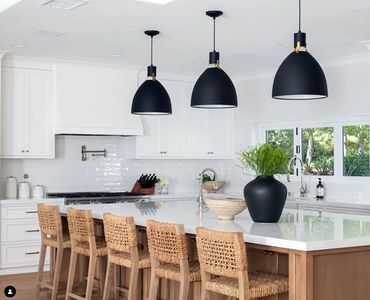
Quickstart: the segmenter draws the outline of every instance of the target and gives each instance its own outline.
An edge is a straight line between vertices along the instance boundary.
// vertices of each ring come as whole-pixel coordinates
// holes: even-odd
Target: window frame
[[[343,160],[344,148],[343,126],[370,125],[370,115],[362,115],[337,121],[333,120],[327,121],[314,121],[304,120],[267,123],[260,123],[259,126],[258,143],[266,143],[266,131],[270,130],[289,129],[294,129],[294,155],[296,155],[302,159],[302,129],[307,128],[312,128],[333,127],[334,137],[334,175],[330,176],[326,175],[304,175],[309,176],[314,180],[321,178],[325,181],[362,182],[369,182],[370,176],[344,176]],[[293,181],[299,181],[301,174],[301,168],[298,166],[295,171],[291,176]],[[299,151],[297,151],[297,146],[299,146]]]

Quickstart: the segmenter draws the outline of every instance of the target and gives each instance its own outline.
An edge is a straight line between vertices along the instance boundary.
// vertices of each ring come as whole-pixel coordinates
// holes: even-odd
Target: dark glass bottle
[[[319,181],[316,187],[316,198],[319,200],[323,200],[324,198],[325,192],[324,185],[322,183],[321,178],[318,178]]]

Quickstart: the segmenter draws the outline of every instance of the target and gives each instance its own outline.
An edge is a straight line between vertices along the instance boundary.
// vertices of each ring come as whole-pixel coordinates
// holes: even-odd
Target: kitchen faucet
[[[300,197],[305,197],[306,193],[307,195],[308,189],[307,184],[305,184],[303,179],[303,175],[304,169],[303,171],[304,166],[303,161],[296,155],[295,155],[289,160],[288,164],[288,168],[287,181],[290,182],[289,172],[291,168],[293,161],[295,165],[297,160],[300,162],[301,168],[301,182],[300,193]]]
[[[205,173],[208,172],[208,171],[213,173],[214,175],[214,180],[216,180],[216,173],[213,169],[209,168],[205,168],[205,169],[201,171],[199,179],[199,183],[200,189],[198,201],[199,201],[199,205],[202,206],[204,203],[203,186],[203,178]]]

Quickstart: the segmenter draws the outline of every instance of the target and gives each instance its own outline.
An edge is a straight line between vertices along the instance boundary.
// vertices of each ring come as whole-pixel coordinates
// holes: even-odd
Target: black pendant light
[[[191,101],[191,106],[197,108],[205,108],[209,109],[222,108],[232,108],[237,107],[237,96],[235,88],[230,78],[219,66],[220,60],[220,54],[215,49],[215,19],[224,13],[221,11],[207,11],[206,15],[213,18],[214,24],[213,51],[209,53],[209,64],[211,65],[208,69],[204,71],[195,84],[192,94]]]
[[[328,92],[326,78],[324,73],[321,67],[315,58],[307,51],[306,36],[305,32],[301,32],[301,0],[299,0],[299,31],[294,34],[294,50],[283,62],[280,66],[275,76],[272,91],[272,97],[276,99],[289,100],[307,100],[320,99],[328,97]]]
[[[148,30],[144,33],[151,37],[151,64],[148,68],[147,73],[148,78],[138,89],[135,94],[132,102],[131,113],[139,115],[161,115],[172,114],[172,110],[171,101],[169,96],[166,90],[160,82],[156,78],[156,66],[153,66],[153,37],[159,34],[159,31],[153,30]]]

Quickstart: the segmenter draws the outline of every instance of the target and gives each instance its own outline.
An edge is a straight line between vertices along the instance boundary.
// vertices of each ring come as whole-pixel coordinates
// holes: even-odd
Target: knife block
[[[155,191],[155,186],[154,186],[150,188],[142,188],[142,187],[138,181],[136,181],[133,188],[132,187],[132,192],[137,193],[148,195],[153,195]]]

